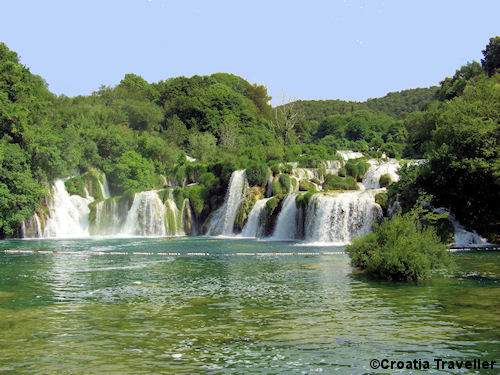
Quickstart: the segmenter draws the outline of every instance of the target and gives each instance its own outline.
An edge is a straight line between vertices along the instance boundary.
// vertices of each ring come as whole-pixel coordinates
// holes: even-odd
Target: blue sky
[[[20,55],[22,63],[44,78],[53,92],[70,96],[90,94],[102,85],[116,85],[126,73],[135,73],[152,82],[183,75],[187,76],[226,72],[239,75],[253,83],[266,84],[275,104],[282,90],[288,95],[303,99],[328,99],[361,100],[382,96],[391,91],[435,85],[468,61],[481,59],[483,50],[490,37],[500,34],[500,1],[397,0],[265,1],[216,1],[126,0],[47,1],[5,0],[0,2],[0,40]]]

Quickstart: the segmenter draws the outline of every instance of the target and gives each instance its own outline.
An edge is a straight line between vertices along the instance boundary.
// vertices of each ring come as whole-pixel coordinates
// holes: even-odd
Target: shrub
[[[287,174],[280,174],[278,179],[280,184],[283,189],[284,193],[288,193],[290,192],[291,184],[291,180],[289,175]]]
[[[348,176],[353,176],[356,180],[359,173],[358,168],[358,164],[350,160],[345,164],[346,174]]]
[[[209,172],[205,172],[205,173],[200,174],[198,179],[199,183],[204,185],[205,186],[210,190],[215,190],[216,186],[217,186],[218,180],[216,176],[213,173]]]
[[[173,191],[173,198],[176,204],[178,209],[181,210],[182,208],[183,203],[186,195],[184,189],[180,187],[175,187]]]
[[[413,213],[409,213],[402,216],[398,215],[375,226],[375,232],[353,240],[353,243],[345,248],[349,253],[352,265],[364,269],[370,275],[390,280],[413,281],[424,279],[430,276],[431,270],[440,268],[449,265],[451,261],[445,244],[441,243],[433,228],[423,228]]]
[[[304,179],[299,181],[299,190],[302,191],[306,191],[310,190],[315,189],[315,186],[309,181]]]
[[[208,189],[202,185],[192,185],[185,188],[186,196],[189,198],[190,204],[196,216],[199,217],[203,216],[209,209],[209,205],[208,203],[210,198]],[[182,208],[182,201],[181,206]]]
[[[277,175],[281,173],[281,167],[279,165],[275,164],[270,167],[270,168],[273,174],[273,175]]]
[[[324,190],[358,190],[359,187],[356,181],[353,177],[349,176],[345,178],[330,174],[326,174],[325,181],[323,185]]]
[[[247,179],[251,187],[252,186],[263,186],[267,183],[267,179],[269,174],[269,168],[264,164],[254,164],[246,169],[246,173]]]
[[[370,164],[362,160],[358,162],[358,174],[355,178],[359,181],[361,181],[366,173],[370,167]]]
[[[280,183],[278,179],[274,179],[271,185],[271,189],[273,197],[274,196],[280,196],[284,195],[283,190]]]
[[[296,204],[297,208],[303,208],[305,209],[309,203],[313,195],[317,193],[318,192],[314,189],[307,191],[306,193],[297,195],[296,200]]]
[[[340,168],[338,172],[338,176],[345,177],[346,177],[346,169],[347,168],[344,167]]]
[[[284,164],[286,165],[282,166],[282,171],[283,173],[292,174],[293,168],[293,166],[289,164]]]
[[[280,200],[278,198],[274,197],[273,197],[266,202],[266,206],[267,216],[271,216],[278,205]]]
[[[388,206],[388,196],[387,192],[384,192],[376,194],[375,198],[375,202],[381,206],[385,215],[386,215]]]
[[[379,182],[379,186],[382,187],[386,187],[388,186],[393,182],[391,176],[388,174],[384,174],[380,176]]]

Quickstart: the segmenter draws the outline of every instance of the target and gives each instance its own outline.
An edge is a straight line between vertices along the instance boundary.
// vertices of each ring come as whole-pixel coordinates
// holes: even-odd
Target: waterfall
[[[271,172],[270,174],[266,185],[265,196],[267,198],[272,196],[272,189],[273,175]]]
[[[43,233],[43,237],[57,237],[61,238],[80,237],[84,237],[90,235],[88,230],[89,224],[88,217],[89,213],[89,209],[88,205],[93,201],[92,197],[83,198],[77,195],[70,195],[67,191],[63,180],[59,179],[54,182],[52,193],[52,198],[49,203],[49,215]]]
[[[90,226],[90,235],[114,235],[119,234],[122,230],[123,225],[127,217],[130,205],[128,199],[109,198],[97,203],[95,209],[95,215],[93,223]]]
[[[259,237],[262,231],[261,224],[262,216],[265,211],[266,202],[271,198],[264,198],[266,199],[261,199],[256,202],[253,207],[249,215],[246,223],[240,235],[242,237]]]
[[[229,184],[224,203],[220,208],[215,211],[211,220],[207,234],[210,235],[232,235],[234,223],[238,209],[248,187],[245,171],[243,170],[237,170],[232,173]]]
[[[401,167],[398,161],[394,159],[390,159],[389,161],[383,161],[372,159],[368,161],[371,165],[367,172],[365,174],[363,178],[362,183],[365,189],[375,189],[380,187],[379,183],[380,177],[384,174],[389,174],[393,182],[394,181],[399,181],[399,176],[396,171]]]
[[[292,240],[297,238],[298,229],[298,210],[296,204],[296,200],[297,194],[290,194],[285,197],[283,201],[281,210],[277,218],[276,226],[273,233],[271,240]]]
[[[165,220],[165,227],[167,235],[185,235],[183,227],[182,212],[178,208],[174,200],[169,198],[166,203],[166,208],[164,222]]]
[[[163,236],[166,234],[166,230],[164,220],[166,208],[163,203],[159,198],[156,190],[155,190],[136,193],[131,207],[129,211],[121,234],[129,235],[152,236]]]
[[[337,151],[338,154],[341,155],[345,162],[346,161],[350,159],[355,159],[360,158],[364,156],[361,152],[347,151]]]
[[[23,222],[22,223],[22,237],[25,238],[39,238],[43,236],[43,232],[40,219],[37,213],[30,217],[28,218]]]
[[[433,210],[438,213],[448,213],[447,219],[451,222],[455,230],[454,241],[453,245],[457,247],[466,247],[470,246],[475,247],[479,247],[484,246],[489,244],[486,239],[480,236],[477,232],[473,231],[467,231],[464,226],[460,224],[460,223],[447,209],[443,208],[438,208]]]
[[[104,173],[102,173],[103,181],[102,183],[98,180],[100,188],[102,193],[103,199],[107,199],[110,198],[110,193],[108,184],[106,176]]]
[[[330,242],[344,244],[350,242],[354,238],[365,234],[372,230],[373,224],[382,218],[382,210],[380,206],[374,202],[374,195],[377,191],[357,191],[355,192],[349,192],[336,195],[324,195],[318,194],[314,195],[309,204],[306,212],[305,225],[305,237],[307,241],[314,242]]]

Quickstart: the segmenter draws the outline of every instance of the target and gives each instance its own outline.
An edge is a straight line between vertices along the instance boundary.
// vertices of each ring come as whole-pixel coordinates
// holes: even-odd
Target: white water
[[[89,210],[88,204],[95,200],[91,197],[83,198],[77,195],[70,195],[66,190],[63,179],[59,179],[54,182],[51,201],[49,203],[49,215],[43,233],[43,237],[72,238],[76,238],[89,236],[88,228],[89,224],[88,220]]]
[[[360,158],[364,156],[361,152],[347,151],[337,151],[338,154],[341,155],[345,162],[346,161],[350,159],[355,159]]]
[[[164,236],[166,233],[164,220],[166,208],[163,203],[159,198],[156,190],[140,192],[135,194],[133,203],[129,211],[121,234],[126,235],[153,236]]]
[[[99,180],[99,185],[101,189],[103,197],[103,199],[107,199],[111,197],[110,193],[109,188],[106,176],[103,172],[102,174],[103,178],[103,182],[102,184]]]
[[[276,225],[271,238],[273,240],[292,240],[296,238],[298,232],[297,227],[298,214],[298,210],[296,206],[296,200],[297,194],[288,194],[284,199],[282,204],[282,208],[277,218]]]
[[[393,182],[398,181],[400,176],[397,173],[397,171],[400,167],[399,161],[394,159],[390,159],[389,161],[382,161],[374,159],[371,159],[368,161],[371,166],[365,174],[363,178],[362,183],[365,189],[375,189],[380,188],[379,181],[381,176],[385,174],[389,174]]]
[[[242,237],[259,237],[262,231],[261,229],[260,222],[263,214],[265,210],[266,202],[271,198],[264,198],[266,199],[261,199],[256,202],[253,207],[249,215],[246,223],[240,235]]]
[[[374,202],[374,196],[378,191],[358,191],[342,193],[337,195],[326,195],[318,194],[314,195],[309,204],[307,209],[305,223],[305,239],[309,242],[334,243],[349,243],[354,238],[365,234],[372,230],[373,224],[382,218],[382,210],[380,206]]]
[[[452,223],[455,230],[454,242],[453,245],[459,247],[469,247],[467,246],[475,247],[479,247],[484,246],[489,244],[486,239],[482,237],[474,231],[472,232],[466,230],[464,226],[460,224],[458,220],[447,210],[444,208],[438,208],[433,211],[440,213],[448,213],[447,219]]]
[[[236,217],[237,211],[248,187],[245,171],[243,170],[237,170],[232,173],[229,184],[224,203],[221,207],[214,212],[207,234],[210,235],[232,235],[233,231],[234,221]]]

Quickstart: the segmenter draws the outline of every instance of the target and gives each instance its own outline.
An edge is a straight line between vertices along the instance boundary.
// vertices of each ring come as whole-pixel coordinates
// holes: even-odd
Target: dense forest
[[[236,169],[246,169],[256,184],[264,184],[266,171],[288,162],[298,162],[300,166],[315,167],[319,161],[338,158],[336,150],[361,151],[372,157],[417,158],[429,159],[423,165],[403,168],[401,181],[389,187],[390,197],[399,199],[403,210],[409,210],[423,191],[433,197],[432,205],[448,207],[460,221],[494,241],[498,241],[500,221],[498,210],[500,178],[499,146],[500,126],[500,37],[496,37],[485,47],[483,61],[469,63],[458,70],[453,77],[444,79],[438,87],[407,90],[361,103],[336,100],[283,102],[281,106],[272,109],[266,86],[252,84],[233,74],[218,73],[208,76],[178,77],[150,84],[138,75],[127,74],[116,87],[102,87],[89,96],[66,97],[53,95],[42,78],[33,74],[19,60],[17,54],[0,42],[0,237],[16,236],[21,223],[40,207],[53,179],[99,169],[105,173],[114,195],[126,195],[160,186],[163,177],[179,181],[196,179],[197,184],[176,190],[178,195],[189,197],[197,216],[203,217],[220,205],[231,173]]]

